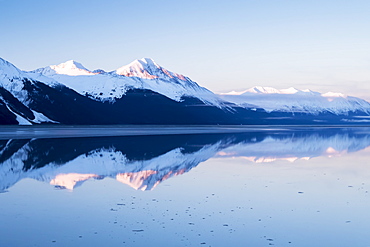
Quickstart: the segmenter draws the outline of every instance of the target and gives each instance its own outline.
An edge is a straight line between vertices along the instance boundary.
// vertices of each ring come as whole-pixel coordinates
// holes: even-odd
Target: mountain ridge
[[[353,124],[366,124],[370,122],[370,103],[362,99],[338,93],[320,93],[309,90],[301,90],[294,88],[280,90],[269,87],[256,87],[240,92],[235,92],[218,95],[199,85],[188,77],[169,71],[149,58],[143,58],[109,72],[102,70],[91,71],[78,62],[71,60],[57,65],[53,65],[27,72],[19,69],[2,58],[0,62],[0,124],[27,124],[50,123],[75,124],[204,124],[248,125]]]

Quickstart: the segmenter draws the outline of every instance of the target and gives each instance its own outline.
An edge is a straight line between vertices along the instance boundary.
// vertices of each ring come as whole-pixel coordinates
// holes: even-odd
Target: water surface
[[[370,156],[370,128],[291,128],[253,129],[245,131],[218,131],[222,133],[192,134],[182,132],[178,135],[171,132],[158,135],[105,136],[64,138],[31,137],[15,135],[14,139],[7,139],[8,134],[0,138],[0,190],[0,246],[213,246],[370,246],[368,235],[370,217],[368,210],[370,205],[369,190],[370,173],[368,161]]]

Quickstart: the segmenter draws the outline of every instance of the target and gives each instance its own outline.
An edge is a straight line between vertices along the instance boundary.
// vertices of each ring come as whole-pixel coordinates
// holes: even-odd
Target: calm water
[[[0,203],[0,246],[197,246],[370,246],[369,230],[370,226],[370,128],[303,128],[281,129],[250,129],[236,133],[191,134],[175,135],[47,138],[48,129],[38,138],[35,133],[27,137],[29,130],[22,134],[13,133],[15,139],[11,139],[11,130],[0,136]],[[91,136],[99,136],[99,130],[91,130]]]

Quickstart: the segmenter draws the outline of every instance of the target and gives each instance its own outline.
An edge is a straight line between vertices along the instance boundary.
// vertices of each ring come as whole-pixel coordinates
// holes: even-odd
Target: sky
[[[186,75],[199,84],[215,92],[224,92],[247,89],[254,86],[268,86],[280,89],[293,87],[323,92],[340,92],[370,100],[370,0],[313,0],[309,1],[297,0],[245,0],[241,1],[197,0],[178,1],[160,0],[143,0],[139,1],[113,0],[78,0],[49,1],[43,0],[0,0],[0,57],[12,63],[22,70],[30,70],[60,63],[73,59],[92,70],[100,68],[109,71],[114,70],[135,60],[149,56],[162,66],[172,71]]]

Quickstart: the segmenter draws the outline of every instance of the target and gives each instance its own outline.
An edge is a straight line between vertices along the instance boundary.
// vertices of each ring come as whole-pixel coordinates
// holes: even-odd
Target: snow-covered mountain
[[[108,72],[101,70],[90,71],[81,64],[72,60],[58,65],[54,65],[28,72],[22,71],[7,61],[0,59],[0,90],[2,98],[0,102],[0,124],[32,124],[45,122],[50,123],[75,124],[216,124],[229,122],[225,109],[229,109],[218,96],[182,75],[168,71],[150,59],[137,60],[114,71]]]
[[[308,89],[304,90],[300,90],[295,88],[291,88],[279,90],[271,87],[254,87],[247,90],[238,92],[233,91],[228,93],[220,94],[221,98],[227,101],[232,102],[240,106],[246,106],[250,107],[253,105],[263,108],[268,112],[278,111],[296,113],[305,113],[317,115],[326,112],[338,115],[342,114],[346,115],[349,113],[362,112],[366,114],[370,114],[370,103],[362,99],[345,95],[341,93],[332,93],[334,92],[323,93],[315,92]]]
[[[180,74],[172,72],[162,67],[149,58],[143,58],[109,72],[100,69],[92,71],[75,61],[71,60],[61,64],[49,66],[28,72],[22,71],[7,61],[0,59],[0,124],[31,124],[50,123],[73,124],[177,124],[198,125],[257,125],[342,124],[369,124],[370,104],[361,99],[337,93],[329,93],[323,94],[307,90],[300,90],[292,88],[284,90],[279,90],[272,88],[257,87],[241,92],[233,92],[221,95],[217,95],[188,78]]]
[[[187,77],[167,70],[159,65],[150,58],[145,58],[131,62],[129,65],[123,66],[114,71],[108,72],[102,70],[94,71],[90,71],[81,64],[72,60],[57,65],[53,65],[32,71],[32,73],[38,73],[50,78],[61,83],[74,90],[82,95],[86,95],[95,100],[107,101],[113,101],[122,97],[130,89],[147,89],[158,93],[178,102],[185,96],[199,99],[206,104],[221,107],[222,102],[217,96],[207,89],[202,87]]]

